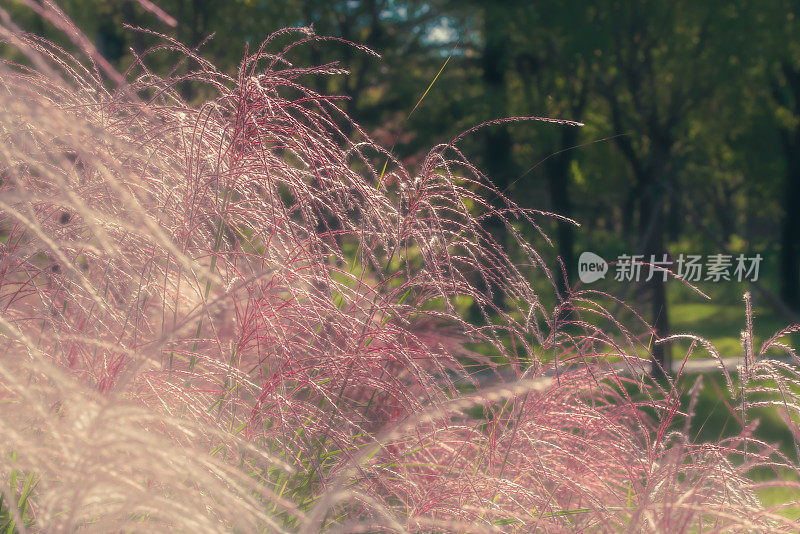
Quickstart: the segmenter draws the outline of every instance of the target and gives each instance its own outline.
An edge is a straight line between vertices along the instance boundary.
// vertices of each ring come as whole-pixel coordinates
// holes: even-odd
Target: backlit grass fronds
[[[19,531],[417,531],[770,529],[787,526],[760,509],[743,467],[731,460],[741,444],[698,445],[671,431],[676,411],[672,386],[641,380],[646,347],[588,292],[575,292],[549,310],[539,296],[553,294],[553,278],[538,252],[523,239],[516,223],[536,226],[543,214],[521,208],[502,195],[453,143],[435,146],[417,169],[408,169],[338,110],[335,98],[307,89],[308,77],[343,74],[338,64],[298,67],[291,62],[294,47],[327,41],[306,29],[287,29],[271,36],[231,74],[166,36],[123,75],[114,71],[55,7],[47,1],[32,7],[58,24],[79,50],[74,55],[20,29],[0,9],[0,33],[11,61],[0,63],[0,432],[2,512]],[[166,54],[193,67],[189,73],[160,76],[147,68],[150,54]],[[507,228],[514,256],[486,229],[490,220]],[[461,315],[465,302],[483,317],[474,325]],[[188,83],[201,98],[186,103],[181,90]],[[770,461],[769,451],[753,451],[747,462]],[[342,134],[342,122],[350,123],[354,141]],[[497,377],[489,386],[473,370]]]

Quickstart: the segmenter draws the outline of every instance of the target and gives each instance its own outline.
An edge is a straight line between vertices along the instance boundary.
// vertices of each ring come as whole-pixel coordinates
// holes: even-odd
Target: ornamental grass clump
[[[304,86],[309,77],[344,74],[338,64],[298,67],[290,61],[295,47],[329,41],[304,28],[274,33],[229,76],[196,52],[164,36],[123,74],[117,73],[54,5],[30,4],[64,31],[79,51],[73,54],[21,29],[0,9],[0,36],[17,59],[0,63],[0,446],[3,526],[23,532],[118,531],[250,532],[680,530],[693,529],[790,530],[794,524],[761,506],[746,475],[751,464],[775,462],[773,449],[752,439],[744,463],[738,459],[742,441],[696,445],[673,424],[681,418],[674,390],[642,379],[647,346],[615,319],[589,290],[560,296],[552,310],[539,297],[555,291],[554,274],[517,228],[549,216],[511,203],[451,142],[434,147],[416,169],[409,169],[339,110],[335,99]],[[182,67],[163,77],[147,68],[151,54],[171,55]],[[507,227],[515,257],[485,229],[489,220]],[[464,320],[464,301],[480,312],[478,325]],[[187,84],[203,99],[196,103],[181,98]],[[339,127],[345,122],[355,134],[352,142]]]

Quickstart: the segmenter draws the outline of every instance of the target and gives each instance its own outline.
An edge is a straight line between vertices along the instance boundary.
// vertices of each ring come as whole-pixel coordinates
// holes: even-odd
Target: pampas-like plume
[[[770,529],[786,525],[762,513],[741,469],[727,459],[738,444],[699,446],[667,431],[677,410],[670,394],[639,382],[641,344],[586,292],[576,292],[554,310],[545,309],[530,281],[536,271],[548,292],[553,278],[541,258],[511,224],[515,219],[534,226],[539,214],[511,203],[451,143],[434,147],[417,170],[408,169],[352,122],[359,143],[348,140],[337,125],[348,120],[329,98],[303,86],[303,76],[341,74],[338,65],[295,67],[289,60],[294,47],[322,39],[306,29],[285,29],[245,56],[235,77],[218,71],[210,62],[169,38],[151,52],[169,52],[198,66],[189,74],[163,78],[147,69],[147,53],[119,77],[61,12],[48,2],[33,6],[83,48],[79,57],[18,29],[2,9],[0,35],[20,59],[0,64],[0,425],[1,482],[6,514],[18,531],[327,531],[666,530],[696,528]],[[504,360],[518,379],[485,387],[470,377],[470,365],[491,369]],[[481,224],[490,216],[503,222],[517,242],[515,261]],[[487,319],[481,327],[464,321],[454,303],[459,296],[471,298]],[[198,105],[181,100],[180,85],[193,83],[204,98]],[[20,482],[36,480],[28,509],[19,509]],[[487,287],[503,292],[509,309],[497,309]],[[646,401],[636,401],[626,392],[644,387]],[[466,349],[466,341],[481,345],[481,352]]]

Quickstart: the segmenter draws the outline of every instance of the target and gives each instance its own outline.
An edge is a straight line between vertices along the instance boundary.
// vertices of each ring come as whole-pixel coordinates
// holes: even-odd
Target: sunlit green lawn
[[[691,426],[689,438],[695,442],[718,442],[723,439],[738,435],[742,430],[739,420],[740,414],[731,412],[731,407],[737,405],[728,391],[722,374],[717,372],[703,374],[703,386],[699,393]],[[776,409],[757,408],[749,411],[747,416],[748,422],[758,419],[759,423],[753,437],[778,446],[781,452],[791,459],[796,461],[791,433],[781,419]],[[800,501],[800,489],[784,487],[768,487],[755,490],[765,506],[770,506]],[[770,469],[763,468],[751,472],[750,477],[755,482],[799,481],[796,473],[788,470],[781,470],[777,473]],[[678,388],[683,392],[681,398],[681,410],[688,409],[690,398],[689,391],[698,378],[698,374],[688,374],[678,380]],[[785,507],[779,513],[793,519],[800,518],[800,506]],[[734,372],[733,379],[737,380]]]
[[[711,301],[699,303],[670,302],[670,325],[674,333],[691,333],[705,338],[715,346],[722,357],[737,357],[742,355],[741,332],[746,327],[744,302],[729,304]],[[765,306],[755,308],[753,325],[756,351],[760,349],[761,344],[774,334],[788,325],[788,321]],[[800,336],[796,335],[788,336],[783,340],[794,347],[800,346]],[[694,352],[693,358],[710,356],[703,351]],[[677,350],[673,356],[676,360],[683,355]]]

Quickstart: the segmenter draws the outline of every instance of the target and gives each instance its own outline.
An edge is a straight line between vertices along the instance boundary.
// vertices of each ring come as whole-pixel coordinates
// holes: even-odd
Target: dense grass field
[[[616,301],[612,293],[579,286],[558,297],[555,268],[537,248],[554,215],[519,207],[460,150],[462,138],[498,122],[477,125],[448,143],[433,146],[419,164],[405,165],[340,110],[337,99],[306,86],[309,77],[341,75],[338,65],[296,65],[291,61],[294,48],[331,42],[308,28],[284,29],[248,51],[233,74],[169,37],[121,74],[54,4],[28,4],[63,32],[74,52],[22,31],[0,10],[0,35],[14,60],[0,63],[0,448],[0,525],[6,532],[572,532],[795,531],[799,462],[800,377],[791,329],[755,308],[749,293],[735,303],[675,304],[670,318],[677,329],[704,334],[721,346],[719,356],[744,355],[740,371],[656,379],[649,376],[649,353],[657,343],[675,343],[707,356],[715,349],[699,336],[659,339],[631,305]],[[171,58],[177,67],[161,77],[147,66],[152,54]],[[498,121],[543,121],[570,129],[578,122],[518,116]],[[347,136],[340,126],[343,120],[358,136]]]

